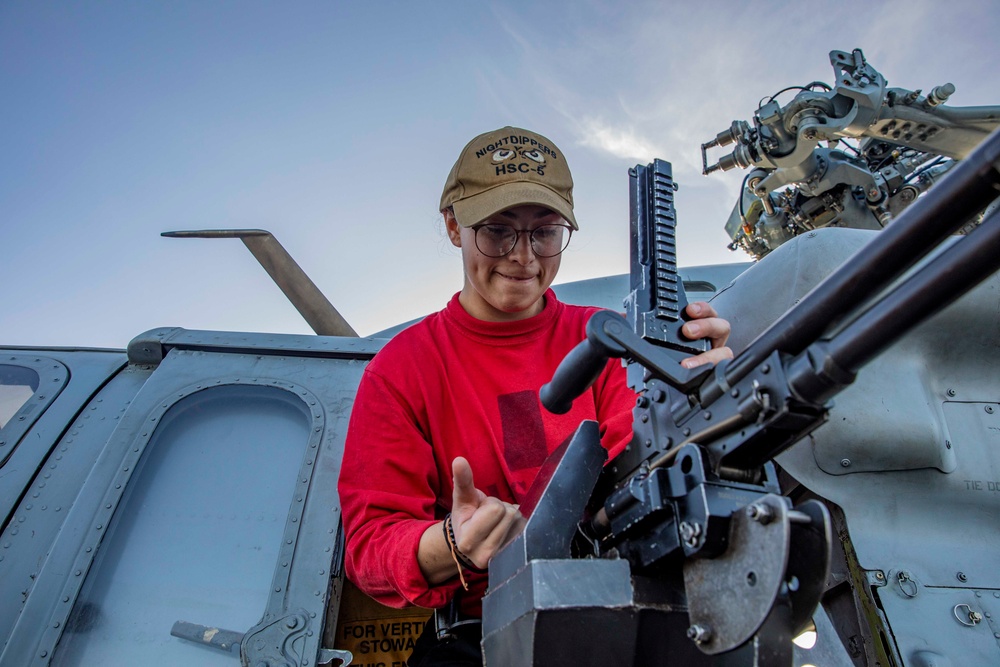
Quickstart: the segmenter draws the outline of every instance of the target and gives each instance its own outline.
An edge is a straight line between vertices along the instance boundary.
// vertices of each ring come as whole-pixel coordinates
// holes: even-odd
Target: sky
[[[845,0],[835,3],[778,0],[679,2],[581,0],[541,2],[412,2],[108,1],[79,3],[2,0],[0,10],[0,345],[123,347],[136,335],[161,325],[210,330],[310,333],[310,329],[238,239],[162,239],[167,230],[257,228],[270,229],[359,334],[366,335],[439,309],[462,284],[460,254],[447,240],[437,208],[445,178],[463,146],[475,135],[509,124],[549,136],[567,157],[575,178],[576,215],[581,228],[565,253],[557,283],[628,272],[628,167],[660,157],[673,163],[677,192],[679,262],[685,266],[749,260],[726,247],[725,225],[743,173],[701,176],[699,146],[738,119],[750,119],[759,100],[791,85],[833,80],[828,52],[858,48],[893,87],[928,90],[947,81],[956,85],[950,106],[1000,104],[1000,4],[993,0]]]

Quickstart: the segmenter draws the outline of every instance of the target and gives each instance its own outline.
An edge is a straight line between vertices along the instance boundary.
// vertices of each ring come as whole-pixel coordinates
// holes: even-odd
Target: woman
[[[441,609],[454,601],[459,622],[440,642],[430,623],[408,664],[412,667],[436,665],[481,665],[481,599],[486,587],[485,567],[522,520],[517,507],[546,457],[587,418],[600,423],[602,442],[612,457],[631,440],[631,410],[636,401],[619,360],[610,361],[590,391],[578,398],[565,416],[548,413],[539,405],[538,392],[564,357],[585,335],[586,322],[597,309],[562,304],[549,288],[558,271],[563,250],[578,227],[573,211],[572,178],[562,152],[546,137],[519,128],[507,127],[475,137],[463,150],[448,177],[440,204],[449,239],[463,253],[464,285],[445,308],[395,336],[367,367],[359,388],[350,423],[339,487],[347,542],[346,573],[357,586],[383,604]],[[687,337],[712,339],[713,349],[683,363],[690,367],[733,356],[725,344],[730,328],[706,303],[694,303],[688,309]]]

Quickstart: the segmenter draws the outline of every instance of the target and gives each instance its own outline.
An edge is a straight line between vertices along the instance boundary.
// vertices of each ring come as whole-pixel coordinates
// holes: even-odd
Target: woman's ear
[[[453,212],[450,208],[442,211],[448,236],[450,240],[455,247],[461,248],[461,229]]]

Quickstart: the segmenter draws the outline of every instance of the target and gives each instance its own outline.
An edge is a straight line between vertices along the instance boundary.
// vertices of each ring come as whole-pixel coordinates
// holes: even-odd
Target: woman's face
[[[531,248],[528,234],[521,233],[512,251],[503,257],[490,257],[482,253],[477,246],[475,229],[461,227],[450,212],[445,211],[445,220],[449,237],[453,244],[462,250],[465,279],[459,298],[461,304],[470,315],[485,321],[509,321],[523,319],[539,314],[544,306],[544,294],[553,281],[560,266],[561,255],[550,257],[538,257]],[[531,231],[543,225],[566,224],[559,214],[541,206],[526,205],[513,208],[493,216],[480,224],[503,224],[520,231]]]

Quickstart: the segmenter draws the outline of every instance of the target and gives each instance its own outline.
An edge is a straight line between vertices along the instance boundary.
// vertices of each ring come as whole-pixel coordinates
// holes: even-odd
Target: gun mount
[[[791,665],[791,638],[807,627],[827,584],[831,566],[832,520],[827,506],[815,499],[794,504],[782,492],[780,473],[771,460],[824,424],[834,396],[854,382],[857,372],[909,332],[1000,269],[1000,213],[994,211],[956,242],[948,237],[969,224],[1000,192],[1000,132],[995,132],[949,171],[948,176],[818,285],[729,362],[708,370],[681,368],[677,351],[644,333],[645,325],[630,307],[627,321],[611,311],[593,316],[586,339],[564,361],[542,393],[543,403],[555,411],[587,388],[595,370],[611,356],[631,364],[630,379],[639,395],[634,413],[634,439],[623,453],[603,467],[597,430],[584,424],[540,476],[527,509],[535,509],[523,532],[490,565],[490,592],[484,600],[484,642],[488,663],[566,666],[608,652],[615,664],[652,665],[666,657],[688,665]],[[643,269],[633,249],[633,286]],[[588,503],[582,502],[579,486],[595,488]]]
[[[867,62],[859,48],[850,53],[832,50],[829,57],[835,73],[834,86],[821,82],[786,88],[761,101],[751,121],[734,121],[730,127],[702,146],[703,173],[749,168],[736,205],[726,225],[734,250],[739,247],[758,259],[800,233],[827,226],[872,229],[884,228],[962,159],[1000,123],[1000,106],[950,107],[944,104],[956,90],[951,83],[936,86],[924,97],[922,91],[888,87],[886,79]],[[733,145],[733,150],[709,166],[708,149]],[[800,90],[785,106],[778,103],[777,96],[789,90]]]

